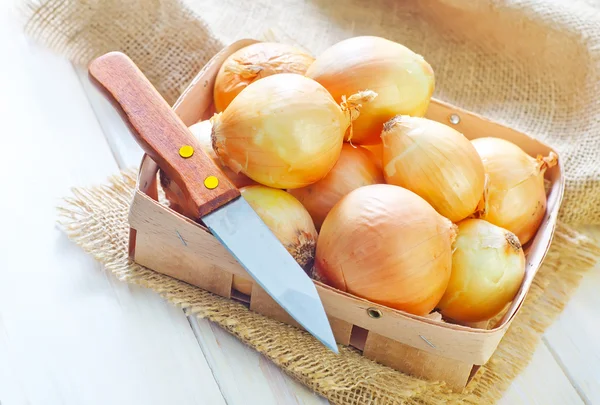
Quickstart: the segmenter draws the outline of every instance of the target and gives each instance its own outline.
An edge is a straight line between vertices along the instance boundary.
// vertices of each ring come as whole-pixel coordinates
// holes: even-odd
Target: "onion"
[[[413,192],[393,185],[378,184],[361,187],[349,193],[337,203],[327,216],[322,226],[317,244],[315,263],[316,278],[336,288],[377,303],[418,315],[428,314],[436,305],[442,296],[448,284],[451,268],[452,244],[455,238],[456,226],[438,213],[423,199]]]
[[[251,280],[241,277],[237,275],[233,275],[232,287],[233,289],[242,293],[250,296],[252,291],[253,283]]]
[[[321,83],[332,95],[338,103],[344,95],[348,96],[362,90],[368,89],[377,93],[379,97],[361,109],[361,116],[353,123],[352,142],[358,144],[375,144],[380,142],[379,138],[384,123],[394,116],[402,114],[414,116],[423,116],[427,110],[434,88],[434,74],[430,65],[419,55],[401,44],[380,37],[368,36],[361,36],[344,40],[332,46],[319,55],[307,71],[305,75]]]
[[[557,156],[552,151],[547,158],[539,156],[535,159],[527,154],[518,146],[508,141],[498,138],[479,138],[471,142],[481,157],[488,177],[486,188],[484,208],[475,215],[516,234],[522,244],[527,243],[535,234],[545,214],[547,201],[544,183],[544,174],[547,169],[557,164]]]
[[[512,233],[502,228],[480,219],[467,219],[458,223],[458,234],[454,247],[454,252],[452,258],[452,271],[449,284],[441,300],[437,306],[443,315],[457,321],[466,322],[478,322],[490,319],[499,313],[516,295],[522,282],[525,272],[525,257],[518,238]]]
[[[241,91],[224,112],[213,116],[212,144],[217,154],[227,166],[237,173],[241,172],[257,182],[270,187],[291,189],[305,186],[320,180],[332,169],[340,155],[344,134],[362,103],[372,99],[377,95],[368,91],[349,97],[340,107],[325,88],[313,80],[297,74],[283,73],[266,77],[251,84]]]
[[[317,233],[310,215],[301,203],[294,197],[285,191],[258,185],[242,187],[240,191],[243,197],[303,269],[310,275],[313,266],[317,239]],[[241,277],[233,275],[233,288],[250,296],[252,282]]]
[[[485,174],[482,162],[474,147],[462,134],[450,127],[441,123],[420,117],[397,116],[386,123],[381,136],[384,145],[383,152],[384,175],[388,183],[404,187],[418,194],[431,204],[438,212],[453,222],[457,222],[473,214],[482,198],[485,181]]]
[[[288,191],[299,200],[309,212],[318,231],[331,209],[340,199],[351,191],[362,186],[385,182],[381,171],[374,162],[374,157],[370,152],[360,147],[354,147],[346,143],[343,147],[339,158],[332,170],[322,179],[306,187]]]
[[[383,143],[377,143],[379,144],[371,145],[363,145],[362,147],[366,149],[370,152],[371,152],[373,161],[374,161],[379,169],[383,170]]]
[[[301,50],[288,44],[265,42],[250,45],[239,50],[228,57],[221,67],[217,75],[214,88],[214,99],[216,112],[224,111],[241,90],[251,83],[262,78],[275,74],[284,73],[295,73],[303,75],[314,60],[312,56]]]
[[[212,147],[211,135],[212,125],[209,119],[192,125],[189,129],[196,137],[199,141],[205,153],[209,155],[213,161],[217,164],[231,182],[238,188],[255,184],[257,183],[241,173],[236,173],[223,164],[221,160],[214,151]]]

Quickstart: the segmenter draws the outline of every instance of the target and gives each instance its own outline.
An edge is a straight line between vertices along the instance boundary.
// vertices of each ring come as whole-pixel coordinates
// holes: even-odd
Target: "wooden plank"
[[[498,405],[577,405],[584,403],[560,367],[555,361],[547,347],[540,343],[529,365],[513,382],[503,397],[498,403]]]
[[[117,281],[89,256],[68,240],[56,226],[56,206],[72,186],[101,183],[118,169],[80,84],[68,62],[29,43],[22,34],[9,3],[0,3],[0,51],[6,60],[0,80],[3,135],[0,139],[0,165],[4,192],[0,201],[0,211],[4,213],[0,238],[0,398],[3,403],[59,404],[104,404],[225,403],[216,383],[183,313],[150,291]]]
[[[547,331],[544,338],[553,355],[586,403],[593,404],[600,403],[600,293],[600,262],[595,268],[588,272],[583,278],[577,291],[569,301],[563,312],[557,320]],[[591,228],[596,237],[600,237],[600,227]]]
[[[82,67],[73,66],[74,71],[78,77],[82,87],[97,118],[97,120],[108,143],[111,151],[120,169],[136,167],[140,164],[143,154],[142,150],[137,143],[122,120],[117,111],[111,104],[109,100],[105,97],[96,89],[88,78],[87,70]]]
[[[194,317],[190,317],[190,322],[196,334],[198,341],[205,351],[206,356],[215,374],[219,379],[219,385],[228,404],[256,404],[267,405],[294,404],[318,405],[328,404],[327,400],[310,391],[309,389],[282,373],[280,369],[265,357],[254,350],[242,344],[232,335],[215,324],[204,320],[198,320]]]
[[[199,344],[229,405],[253,403],[272,404],[324,404],[328,402],[292,379],[267,359],[220,328],[207,320],[202,319],[198,320],[193,315],[189,319]],[[74,67],[84,90],[96,115],[113,154],[122,168],[139,164],[143,153],[110,103],[100,95],[90,82],[84,69]]]

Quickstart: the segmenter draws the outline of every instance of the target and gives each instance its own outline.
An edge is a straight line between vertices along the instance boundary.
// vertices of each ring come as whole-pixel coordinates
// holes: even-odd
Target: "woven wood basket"
[[[317,281],[315,283],[329,318],[337,343],[356,347],[368,358],[409,374],[426,379],[446,381],[453,389],[460,391],[466,386],[479,367],[488,361],[520,308],[551,243],[564,190],[563,166],[559,155],[558,165],[548,170],[546,176],[549,186],[547,211],[537,234],[524,248],[527,260],[525,277],[516,298],[508,305],[500,319],[493,324],[460,325],[446,322],[434,317],[416,316],[383,306],[335,289]],[[158,203],[158,165],[146,154],[142,160],[137,184],[129,214],[130,234],[130,256],[136,263],[222,296],[249,304],[250,309],[286,323],[300,327],[278,304],[255,283],[250,297],[232,289],[233,274],[252,280],[242,267],[204,227],[173,210]],[[433,98],[426,117],[452,126],[470,139],[486,136],[503,138],[515,143],[532,156],[556,151],[529,136]],[[187,126],[211,117],[214,112],[212,91],[218,70],[225,59],[235,51],[258,41],[246,39],[235,42],[218,53],[198,74],[173,107],[175,111]]]

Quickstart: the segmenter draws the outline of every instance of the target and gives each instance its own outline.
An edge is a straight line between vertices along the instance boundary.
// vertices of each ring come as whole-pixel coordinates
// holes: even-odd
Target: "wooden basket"
[[[383,306],[335,289],[317,281],[315,283],[330,321],[337,343],[358,348],[366,357],[406,373],[430,380],[443,380],[456,390],[464,388],[480,366],[488,361],[517,313],[546,254],[552,239],[564,188],[563,167],[559,156],[558,165],[546,171],[546,179],[550,182],[547,212],[535,237],[524,247],[527,260],[525,278],[515,299],[507,308],[499,321],[489,327],[487,323],[467,326],[448,323],[428,317],[417,316]],[[250,297],[231,289],[233,274],[253,280],[221,244],[201,225],[158,203],[157,175],[159,167],[146,154],[142,160],[138,180],[129,215],[130,233],[130,257],[141,265],[199,287],[221,296],[249,303],[250,309],[286,323],[300,327],[278,304],[255,283]],[[426,117],[455,127],[469,139],[486,136],[503,138],[515,143],[532,156],[549,154],[553,149],[528,136],[461,109],[433,99]],[[199,73],[174,105],[174,109],[187,126],[211,117],[214,112],[212,93],[217,72],[224,60],[235,51],[258,41],[246,39],[235,42],[218,53]]]

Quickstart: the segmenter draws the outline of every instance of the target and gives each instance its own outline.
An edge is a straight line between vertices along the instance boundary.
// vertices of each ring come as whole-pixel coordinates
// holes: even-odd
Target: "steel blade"
[[[334,352],[338,354],[338,349],[327,317],[314,283],[242,196],[201,218],[212,233],[229,251],[263,289],[304,328]]]

